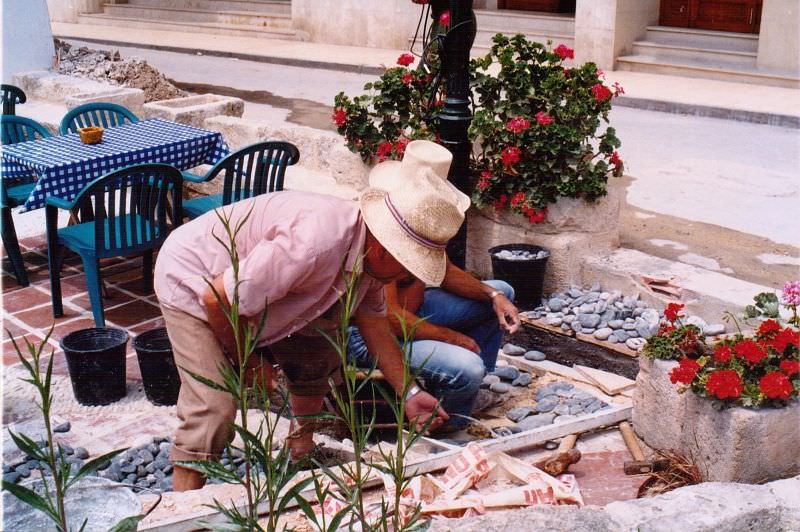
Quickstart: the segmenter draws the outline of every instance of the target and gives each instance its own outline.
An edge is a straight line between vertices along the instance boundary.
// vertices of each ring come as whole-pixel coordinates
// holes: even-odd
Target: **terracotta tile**
[[[58,325],[55,327],[51,335],[51,339],[58,342],[64,337],[73,332],[78,330],[96,327],[94,319],[91,317],[81,317]]]
[[[148,287],[142,277],[115,284],[120,288],[128,291],[139,296],[149,296],[154,294],[151,282]]]
[[[638,487],[646,477],[625,475],[623,468],[625,461],[631,459],[626,449],[621,451],[607,451],[591,453],[584,453],[580,461],[569,469],[575,476],[586,504],[597,505],[601,506],[614,501],[628,500],[636,498]]]
[[[112,287],[107,285],[106,290],[108,297],[104,297],[103,300],[104,308],[109,309],[122,304],[127,303],[137,298],[120,291]],[[91,311],[91,305],[88,292],[86,292],[70,299],[70,303],[80,307],[80,308]]]
[[[4,319],[2,326],[2,336],[3,340],[14,338],[18,337],[24,334],[31,332],[31,329],[20,326],[8,319]]]
[[[3,308],[6,312],[13,313],[48,303],[50,303],[51,299],[49,293],[44,292],[33,286],[29,286],[11,293],[3,298]]]
[[[10,293],[24,288],[17,283],[16,278],[12,275],[4,271],[2,274],[2,292],[4,294]]]
[[[160,316],[160,309],[156,306],[141,300],[136,300],[129,303],[116,307],[105,312],[105,319],[121,327],[131,327],[140,323]]]
[[[4,366],[20,363],[19,357],[15,348],[13,340],[7,340],[2,343],[3,363]],[[30,333],[23,336],[15,338],[16,344],[22,355],[27,359],[31,359],[25,339],[36,346],[43,340],[35,333]],[[46,346],[45,353],[49,353],[49,350]]]
[[[29,310],[16,313],[15,317],[33,329],[48,329],[54,323],[57,325],[80,315],[80,313],[64,304],[64,316],[57,318],[53,318],[52,306],[44,306]]]
[[[47,246],[46,234],[42,233],[42,234],[22,239],[19,241],[20,245],[30,249],[40,249],[46,252]]]
[[[61,281],[62,298],[66,300],[72,297],[87,291],[85,280],[85,277],[82,273],[77,275],[73,274],[62,276]],[[48,293],[50,292],[50,284],[49,280],[37,285]]]

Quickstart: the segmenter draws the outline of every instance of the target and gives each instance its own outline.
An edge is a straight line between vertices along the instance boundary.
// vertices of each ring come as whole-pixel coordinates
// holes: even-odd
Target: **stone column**
[[[797,76],[800,72],[800,6],[797,0],[764,0],[760,28],[757,63],[759,69],[781,72]]]
[[[2,20],[3,24],[2,41],[2,81],[10,83],[13,74],[27,71],[48,69],[53,65],[55,53],[47,3],[43,0],[4,0],[2,4]]]
[[[59,22],[76,23],[79,14],[86,13],[98,13],[103,11],[102,5],[108,0],[47,0],[50,16],[52,22]],[[119,1],[116,2],[112,1],[110,3],[123,3]]]
[[[633,42],[645,35],[646,26],[657,24],[660,0],[577,0],[575,19],[575,42],[576,64],[591,61],[596,63],[602,69],[613,70],[617,56],[629,53]]]

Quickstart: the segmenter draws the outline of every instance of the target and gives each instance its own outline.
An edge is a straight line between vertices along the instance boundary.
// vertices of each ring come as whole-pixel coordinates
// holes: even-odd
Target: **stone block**
[[[125,107],[137,116],[143,116],[142,109],[145,102],[145,97],[144,93],[141,89],[124,87],[115,87],[102,91],[93,91],[65,96],[65,103],[68,109],[72,109],[82,104],[97,102],[108,102],[117,104]]]
[[[148,103],[143,106],[143,114],[145,118],[160,118],[198,127],[203,127],[206,120],[211,117],[221,115],[226,116],[241,117],[244,110],[244,101],[238,98],[210,94],[205,94],[158,101]]]
[[[12,83],[24,90],[29,99],[66,104],[66,97],[82,94],[86,95],[106,93],[110,91],[122,89],[121,87],[89,79],[59,74],[48,71],[33,71],[13,75]]]
[[[633,396],[632,426],[639,436],[650,448],[664,450],[678,450],[681,444],[686,395],[677,393],[678,387],[669,381],[669,372],[679,364],[675,361],[655,360],[639,355],[639,372],[636,379],[636,386]]]
[[[709,400],[687,392],[686,398],[681,452],[698,466],[705,480],[712,481],[747,482],[761,482],[797,473],[800,462],[800,402],[795,401],[789,407],[752,409],[738,407],[716,411]]]
[[[528,508],[497,512],[492,510],[486,514],[459,519],[434,519],[429,530],[433,532],[505,532],[509,530],[532,530],[582,532],[611,532],[620,530],[604,511],[595,507],[578,508],[574,506],[563,506],[535,505]]]
[[[766,485],[771,491],[782,507],[782,518],[784,530],[800,530],[800,475],[795,477],[771,482]]]

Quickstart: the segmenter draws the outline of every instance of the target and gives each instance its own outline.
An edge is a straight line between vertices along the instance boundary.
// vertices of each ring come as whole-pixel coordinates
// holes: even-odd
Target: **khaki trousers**
[[[230,394],[209,387],[192,377],[187,371],[217,382],[222,382],[218,367],[231,364],[214,333],[206,322],[172,307],[161,305],[162,312],[175,359],[181,377],[181,387],[177,404],[177,412],[179,423],[172,446],[171,461],[198,460],[208,460],[218,457],[233,437],[232,425],[235,420],[236,410],[235,401]],[[284,372],[288,382],[289,392],[295,395],[316,396],[325,395],[330,389],[329,379],[339,380],[341,363],[337,353],[327,340],[317,335],[296,334],[268,346],[268,351]]]

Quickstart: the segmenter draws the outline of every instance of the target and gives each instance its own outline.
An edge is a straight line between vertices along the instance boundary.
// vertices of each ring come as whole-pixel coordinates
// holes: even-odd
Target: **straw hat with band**
[[[387,251],[413,275],[428,285],[439,286],[444,279],[446,268],[446,244],[458,231],[464,220],[464,212],[469,205],[469,198],[450,184],[446,179],[450,158],[444,158],[440,149],[450,153],[439,145],[425,141],[416,141],[426,145],[411,148],[416,142],[409,143],[403,161],[395,164],[381,163],[372,171],[381,175],[380,179],[392,179],[392,185],[386,189],[370,187],[361,195],[360,202],[362,215],[370,231]]]

